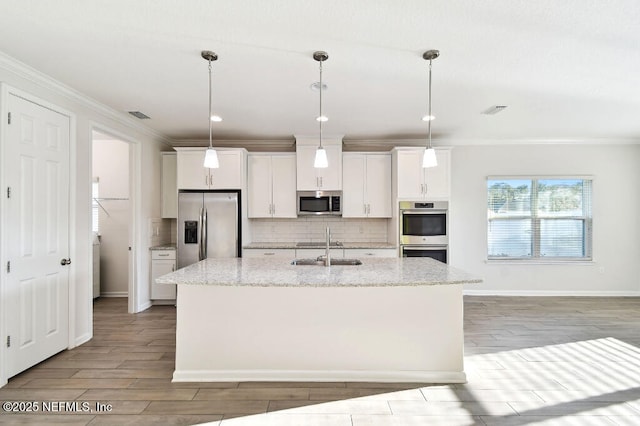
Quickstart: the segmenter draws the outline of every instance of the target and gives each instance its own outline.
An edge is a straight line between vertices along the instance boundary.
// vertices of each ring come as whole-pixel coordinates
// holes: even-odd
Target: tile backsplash
[[[249,219],[251,230],[252,242],[325,242],[325,231],[327,224],[330,228],[332,240],[346,242],[387,242],[388,234],[389,219],[352,219],[324,216],[318,217],[311,216],[287,219]]]
[[[172,229],[172,222],[176,223],[175,220],[158,218],[151,218],[149,221],[149,243],[151,247],[161,245],[172,243],[175,243],[175,233]]]

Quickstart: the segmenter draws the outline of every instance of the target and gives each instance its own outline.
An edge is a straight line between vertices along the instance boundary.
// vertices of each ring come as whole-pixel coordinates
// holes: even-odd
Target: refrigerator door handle
[[[198,251],[198,260],[203,260],[204,258],[204,251],[206,246],[205,246],[203,242],[204,240],[204,234],[205,230],[206,222],[204,215],[204,207],[201,207],[199,215],[199,224],[200,230]]]
[[[202,260],[206,259],[208,256],[207,250],[208,244],[208,213],[206,208],[203,208],[203,235],[204,237],[202,241],[203,247],[203,256]]]

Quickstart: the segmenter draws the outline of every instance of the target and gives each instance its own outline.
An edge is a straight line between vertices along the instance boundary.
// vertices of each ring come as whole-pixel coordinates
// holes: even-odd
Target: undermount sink
[[[362,265],[362,262],[358,259],[339,258],[335,258],[330,260],[330,265],[339,266],[352,265],[356,266],[357,265]],[[324,260],[320,260],[314,259],[308,258],[310,259],[295,259],[290,263],[293,265],[320,266],[324,266]]]

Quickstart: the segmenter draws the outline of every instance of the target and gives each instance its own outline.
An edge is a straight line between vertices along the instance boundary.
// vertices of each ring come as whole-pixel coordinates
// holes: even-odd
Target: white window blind
[[[592,256],[592,219],[591,211],[592,183],[591,179],[577,178],[503,178],[490,177],[487,182],[488,198],[488,259],[545,259],[568,260],[590,260]]]

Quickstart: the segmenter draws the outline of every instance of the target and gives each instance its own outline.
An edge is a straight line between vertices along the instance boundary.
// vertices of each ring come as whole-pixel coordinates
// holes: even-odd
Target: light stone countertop
[[[151,250],[176,250],[176,244],[164,244],[162,245],[152,246],[148,249]]]
[[[481,283],[481,279],[430,258],[387,258],[361,259],[363,264],[356,266],[329,266],[291,265],[291,259],[281,258],[226,258],[222,259],[210,258],[157,278],[157,283],[164,284],[195,285],[275,287],[369,287],[416,286]]]
[[[255,242],[242,247],[245,249],[302,249],[324,248],[324,246],[312,247],[314,246],[297,246],[297,242]],[[393,244],[382,242],[342,242],[337,246],[332,244],[331,248],[338,249],[342,248],[347,249],[394,249],[398,247]]]

